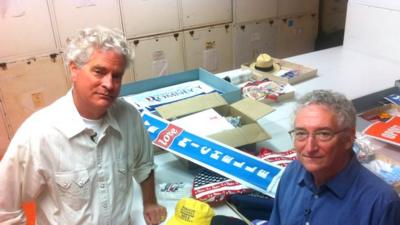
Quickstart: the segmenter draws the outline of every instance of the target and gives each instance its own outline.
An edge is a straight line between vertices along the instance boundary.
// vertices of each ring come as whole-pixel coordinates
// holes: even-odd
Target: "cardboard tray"
[[[240,89],[237,87],[207,71],[201,68],[192,70],[168,75],[150,79],[144,80],[128,83],[123,85],[121,89],[120,96],[124,96],[142,93],[143,92],[157,89],[195,80],[199,80],[207,84],[212,87],[216,90],[220,92],[223,98],[229,103],[234,102],[242,98],[241,96]]]
[[[247,63],[241,65],[243,66],[241,67],[251,69],[253,73],[254,74],[253,79],[258,80],[262,80],[266,78],[267,78],[274,81],[285,82],[290,84],[293,85],[312,78],[316,76],[317,76],[317,69],[304,66],[305,65],[298,64],[281,59],[273,58],[273,61],[281,66],[281,69],[288,70],[292,70],[297,71],[299,75],[291,78],[287,78],[274,75],[270,73],[266,73],[252,68],[250,66],[251,63]]]

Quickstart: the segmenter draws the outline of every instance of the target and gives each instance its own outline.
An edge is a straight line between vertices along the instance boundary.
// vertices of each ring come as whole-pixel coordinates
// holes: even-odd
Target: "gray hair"
[[[315,104],[327,106],[336,115],[338,120],[338,124],[342,129],[347,128],[351,128],[356,126],[356,111],[351,101],[346,98],[343,94],[329,90],[315,90],[308,93],[300,99],[299,99],[297,107],[295,111],[295,116],[299,110],[311,104]]]
[[[65,50],[65,57],[67,66],[72,62],[76,63],[80,67],[81,67],[88,62],[94,50],[98,49],[101,50],[114,50],[122,54],[125,59],[126,65],[125,69],[129,66],[132,61],[134,54],[132,50],[129,47],[126,39],[121,32],[107,28],[99,26],[92,28],[86,28],[79,31],[76,37],[68,38],[67,41],[67,46]]]

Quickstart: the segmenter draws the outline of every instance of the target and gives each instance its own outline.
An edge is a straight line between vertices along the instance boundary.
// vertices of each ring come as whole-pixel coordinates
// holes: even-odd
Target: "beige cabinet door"
[[[77,30],[87,27],[91,27],[99,25],[111,28],[115,28],[122,31],[122,25],[119,4],[119,0],[99,0],[95,1],[61,0],[53,0],[52,2],[54,10],[56,23],[59,36],[59,41],[62,47],[64,47],[67,38],[76,34]]]
[[[7,70],[0,70],[0,91],[2,94],[3,100],[3,104],[5,115],[10,123],[12,136],[23,121],[34,112],[48,105],[61,96],[66,94],[69,87],[67,81],[65,74],[65,70],[60,56],[53,60],[48,57],[43,57],[29,62],[19,62],[7,65]]]
[[[299,15],[307,13],[318,13],[319,9],[319,0],[278,0],[278,17],[285,16]]]
[[[188,30],[184,32],[184,43],[185,69],[188,70],[201,67],[211,72],[216,73],[233,69],[233,55],[232,32],[232,24],[228,24],[211,27],[198,29]]]
[[[235,25],[233,34],[234,46],[234,62],[235,68],[239,68],[244,63],[248,63],[254,61],[260,53],[267,53],[274,57],[276,54],[276,47],[278,27],[278,20],[271,20],[273,19],[256,22],[252,22],[236,25]]]
[[[315,45],[315,41],[317,36],[318,28],[318,21],[317,16],[308,14],[300,16],[283,18],[279,20],[279,26],[278,33],[276,54],[278,58],[283,58],[301,54],[309,52],[314,51]]]
[[[140,0],[121,0],[121,6],[122,16],[123,22],[127,37],[131,38],[148,35],[159,33],[165,33],[180,30],[178,0],[146,0],[148,1]]]
[[[184,28],[189,28],[201,26],[205,26],[214,24],[232,22],[232,0],[200,0],[202,1],[196,0],[181,0],[182,10],[182,23]]]
[[[135,81],[147,79],[164,75],[184,71],[183,52],[183,32],[179,33],[172,33],[158,36],[154,36],[150,38],[137,39],[130,42],[135,52],[135,56],[133,66]]]
[[[278,13],[278,0],[234,0],[233,4],[234,12],[234,22],[239,23],[257,21],[277,17]]]
[[[13,61],[17,59],[30,57],[42,54],[48,54],[56,51],[57,47],[51,22],[49,9],[46,0],[22,0],[16,1],[12,0],[6,1],[1,0],[0,3],[0,26],[1,30],[0,39],[0,62],[4,62]]]
[[[8,127],[5,120],[5,113],[2,104],[0,104],[0,159],[1,159],[4,154],[6,150],[10,140],[9,137]],[[0,99],[0,103],[2,102],[1,97]]]

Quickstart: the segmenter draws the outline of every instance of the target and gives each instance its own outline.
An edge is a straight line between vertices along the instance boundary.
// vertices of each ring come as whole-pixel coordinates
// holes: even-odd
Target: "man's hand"
[[[144,207],[143,214],[144,212],[144,219],[147,225],[155,225],[164,222],[167,217],[167,212],[166,208],[160,205],[156,204],[145,204]]]

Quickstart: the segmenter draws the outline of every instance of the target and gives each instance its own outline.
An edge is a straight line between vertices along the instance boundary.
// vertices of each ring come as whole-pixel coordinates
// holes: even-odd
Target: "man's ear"
[[[348,137],[347,135],[345,142],[346,140],[346,149],[348,149],[352,148],[353,145],[356,138],[356,129],[354,128],[350,128],[349,132],[348,130],[349,134]]]
[[[79,68],[76,64],[75,62],[70,62],[68,66],[71,74],[71,78],[70,78],[72,83],[74,83],[75,79],[76,80]]]

